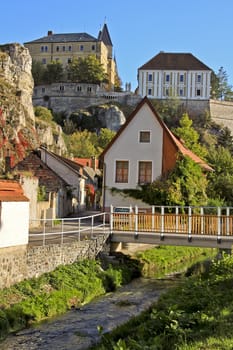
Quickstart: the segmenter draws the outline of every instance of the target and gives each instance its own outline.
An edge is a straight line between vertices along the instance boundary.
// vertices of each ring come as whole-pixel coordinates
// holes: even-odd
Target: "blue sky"
[[[64,1],[58,0],[42,0],[38,1],[28,0],[10,0],[1,2],[0,44],[15,42],[22,43],[33,40],[46,35],[48,30],[58,33],[85,32],[96,37],[100,29],[106,20],[113,44],[119,72],[124,87],[126,82],[130,82],[133,90],[137,87],[137,69],[161,51],[170,52],[190,52],[217,73],[222,65],[228,76],[228,83],[233,86],[233,0],[168,0],[164,1],[158,0],[73,0]]]

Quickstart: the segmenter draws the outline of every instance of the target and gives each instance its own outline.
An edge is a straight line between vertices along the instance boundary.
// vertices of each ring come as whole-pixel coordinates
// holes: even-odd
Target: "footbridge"
[[[153,206],[149,208],[115,207],[111,207],[110,220],[110,226],[111,242],[116,243],[130,243],[160,245],[175,245],[231,249],[233,242],[233,207],[205,207]]]
[[[63,218],[54,220],[50,219],[39,220],[39,222],[34,229],[31,228],[29,234],[29,245],[64,244],[71,241],[94,240],[101,235],[108,236],[111,243],[116,249],[118,244],[123,243],[132,243],[139,244],[189,246],[231,249],[233,242],[233,207],[196,207],[162,206],[153,206],[145,208],[134,207],[113,207],[112,205],[110,212],[97,212],[90,215],[67,218]]]

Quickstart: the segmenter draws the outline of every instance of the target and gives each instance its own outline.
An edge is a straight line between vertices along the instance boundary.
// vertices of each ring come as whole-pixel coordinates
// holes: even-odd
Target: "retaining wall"
[[[106,251],[111,250],[107,243],[107,240],[109,233],[98,235],[95,239],[65,243],[61,245],[57,244],[42,246],[24,246],[5,248],[0,249],[0,289],[10,286],[25,279],[34,277],[38,277],[44,273],[52,271],[58,266],[61,265],[71,264],[78,260],[87,259],[95,259],[99,252],[104,250]]]

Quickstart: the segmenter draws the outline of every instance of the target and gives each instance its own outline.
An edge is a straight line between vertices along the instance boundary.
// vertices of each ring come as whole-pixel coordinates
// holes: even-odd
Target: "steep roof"
[[[24,43],[26,44],[35,43],[58,43],[77,42],[91,42],[96,41],[98,40],[94,37],[84,32],[85,33],[72,33],[56,34],[52,34],[52,33],[48,35],[32,41],[28,42]]]
[[[210,71],[211,69],[190,53],[169,53],[161,52],[155,56],[139,68],[138,70],[208,70]]]
[[[157,119],[165,133],[169,134],[168,135],[168,136],[175,146],[177,150],[177,152],[180,152],[183,156],[187,156],[191,158],[194,162],[198,164],[205,170],[212,171],[213,169],[206,163],[200,158],[190,150],[185,147],[175,136],[168,128],[166,125],[159,116],[155,110],[153,106],[147,97],[144,97],[142,100],[131,114],[124,125],[122,126],[114,137],[108,145],[104,150],[100,156],[101,161],[104,157],[107,152],[112,146],[116,140],[127,127],[138,112],[142,107],[145,104],[147,104],[151,110],[155,118]]]
[[[68,184],[61,178],[51,169],[42,161],[37,151],[33,151],[35,152],[31,152],[28,156],[18,163],[16,165],[14,169],[18,170],[19,171],[28,171],[30,172],[39,179],[39,185],[41,186],[45,186],[46,190],[49,192],[56,192],[63,186],[68,186]]]
[[[29,200],[24,194],[23,190],[21,186],[17,181],[7,180],[0,180],[0,203],[1,201],[8,202],[22,202],[29,201]]]
[[[73,171],[79,176],[85,178],[85,177],[82,173],[83,166],[67,158],[63,157],[48,150],[41,146],[41,150],[42,149],[49,154],[49,155],[58,160],[62,163],[66,164],[67,168],[68,167]]]
[[[108,29],[107,25],[105,23],[102,29],[103,30],[99,32],[98,39],[99,41],[103,41],[106,46],[113,46],[110,35]]]

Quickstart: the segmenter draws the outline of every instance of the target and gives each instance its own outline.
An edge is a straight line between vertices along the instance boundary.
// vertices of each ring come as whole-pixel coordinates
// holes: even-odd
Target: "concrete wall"
[[[0,249],[0,289],[10,286],[25,279],[35,277],[39,277],[41,274],[52,271],[59,265],[71,264],[79,260],[86,259],[95,259],[99,252],[106,248],[106,241],[108,237],[108,233],[104,234],[98,235],[96,239],[77,242],[66,243],[62,245],[54,244],[55,245],[37,246],[32,247],[30,246],[24,245],[16,247],[4,248]]]
[[[224,101],[212,100],[210,102],[210,109],[211,117],[216,123],[229,128],[233,134],[233,102]]]

